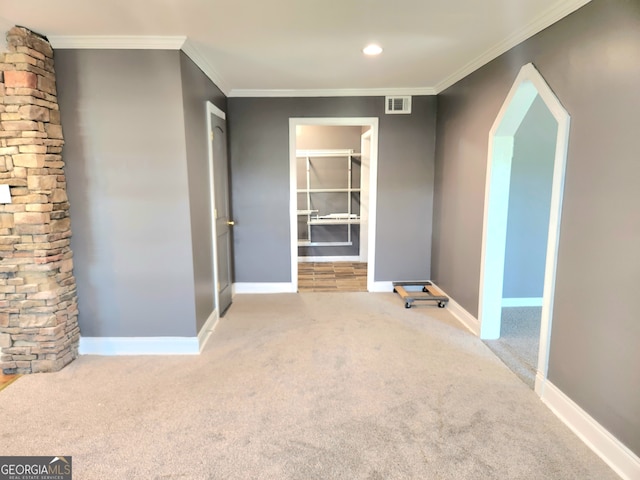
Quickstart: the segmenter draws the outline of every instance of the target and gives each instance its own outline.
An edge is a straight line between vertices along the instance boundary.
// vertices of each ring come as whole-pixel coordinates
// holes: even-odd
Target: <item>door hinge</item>
[[[221,287],[221,285],[219,281],[217,284],[218,293],[219,291],[220,293]]]
[[[214,209],[214,219],[217,219],[218,218],[218,214],[217,209]]]
[[[215,136],[214,132],[212,130],[210,133],[210,140],[213,141]]]

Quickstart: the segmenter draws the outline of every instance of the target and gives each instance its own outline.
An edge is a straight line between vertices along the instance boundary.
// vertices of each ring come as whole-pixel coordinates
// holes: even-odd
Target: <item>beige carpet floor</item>
[[[511,479],[560,480],[613,479],[618,477],[559,421],[538,399],[483,343],[460,326],[446,310],[424,305],[406,309],[396,294],[346,293],[239,295],[199,357],[81,357],[59,373],[24,376],[0,393],[0,451],[4,455],[72,455],[76,480],[109,479]]]
[[[539,347],[540,343],[541,315],[542,307],[506,307],[502,309],[501,328],[501,337],[496,340],[484,340],[485,344],[526,384],[531,388],[535,389],[535,377],[537,369]]]

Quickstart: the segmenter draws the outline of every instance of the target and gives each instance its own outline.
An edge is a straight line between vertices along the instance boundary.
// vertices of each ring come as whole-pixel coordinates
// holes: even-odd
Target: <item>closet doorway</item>
[[[296,291],[367,291],[372,289],[375,269],[375,224],[377,173],[377,152],[378,118],[290,118],[290,196],[292,281]]]

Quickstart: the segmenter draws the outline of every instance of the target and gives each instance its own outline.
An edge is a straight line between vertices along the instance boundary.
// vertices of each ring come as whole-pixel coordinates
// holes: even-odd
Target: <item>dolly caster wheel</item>
[[[438,302],[438,307],[441,308],[445,308],[446,304],[445,302]]]
[[[411,303],[407,302],[405,304],[405,308],[410,309],[411,307]]]

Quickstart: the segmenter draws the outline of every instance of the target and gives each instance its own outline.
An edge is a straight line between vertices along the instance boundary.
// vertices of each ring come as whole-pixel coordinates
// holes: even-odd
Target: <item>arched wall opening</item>
[[[535,102],[542,101],[557,123],[555,138],[549,200],[547,237],[541,303],[542,308],[540,328],[540,336],[535,384],[535,391],[541,396],[547,378],[549,347],[551,331],[560,222],[568,141],[570,117],[548,85],[532,64],[526,64],[520,71],[489,133],[489,152],[486,182],[479,306],[480,337],[487,340],[500,338],[502,312],[504,297],[505,261],[507,248],[510,196],[513,181],[512,172],[517,133]]]

